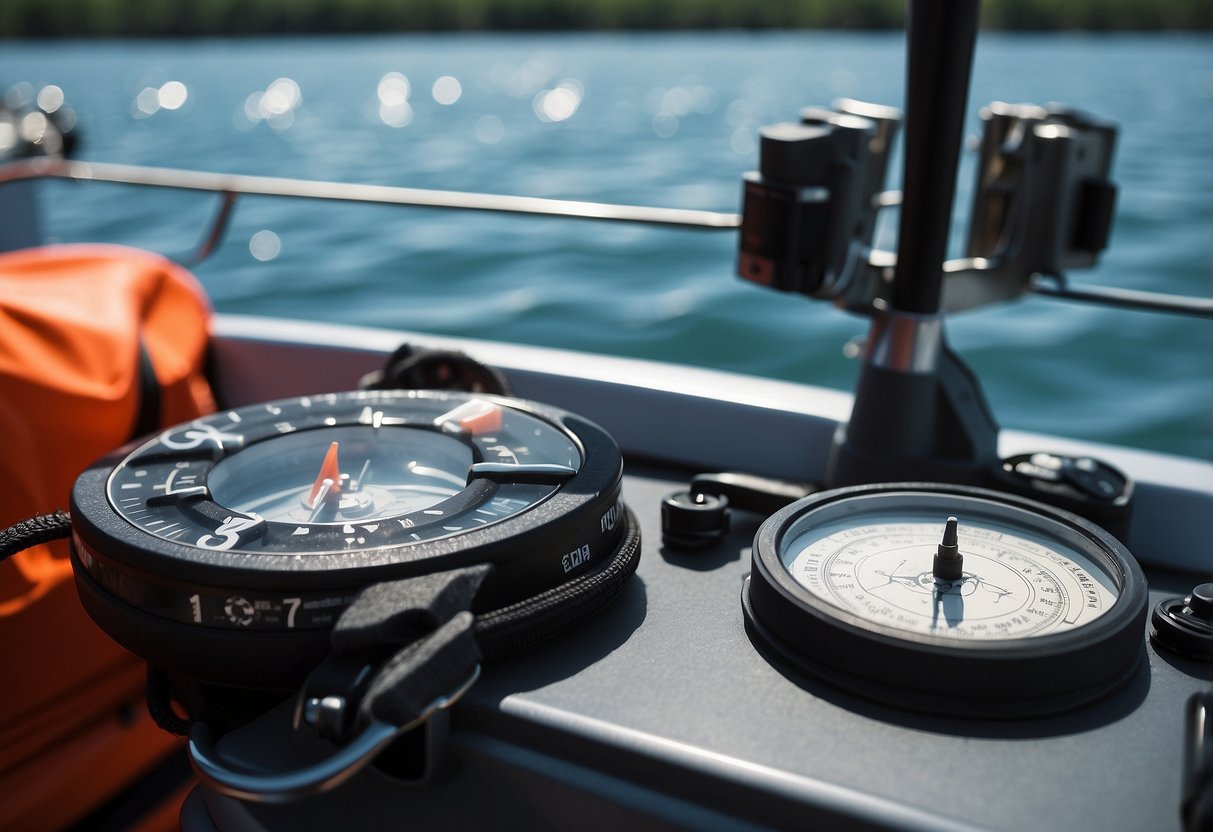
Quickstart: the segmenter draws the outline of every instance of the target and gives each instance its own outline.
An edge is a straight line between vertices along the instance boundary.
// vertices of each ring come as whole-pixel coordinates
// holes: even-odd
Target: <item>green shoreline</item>
[[[473,31],[533,31],[727,29],[833,29],[882,30],[903,28],[905,6],[902,0],[769,0],[757,3],[740,0],[207,0],[198,3],[175,0],[4,0],[0,5],[0,38],[177,37],[289,34]],[[1213,31],[1213,5],[1206,0],[986,0],[981,11],[983,29],[1008,31]]]

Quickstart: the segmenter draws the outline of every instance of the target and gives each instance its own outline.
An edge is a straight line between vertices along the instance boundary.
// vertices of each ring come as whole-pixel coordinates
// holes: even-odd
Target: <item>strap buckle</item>
[[[281,803],[321,794],[339,786],[371,762],[396,738],[424,724],[434,716],[455,704],[480,677],[480,665],[476,663],[470,675],[449,692],[433,700],[413,720],[401,725],[393,725],[379,719],[372,719],[356,737],[331,756],[316,764],[289,772],[267,773],[236,771],[217,755],[210,727],[202,720],[195,724],[188,741],[188,754],[196,774],[206,786],[221,794],[246,801],[262,803]]]
[[[341,741],[360,726],[358,732],[335,753],[321,761],[297,770],[281,773],[237,771],[217,755],[211,728],[200,719],[189,735],[188,755],[200,781],[220,794],[252,802],[278,803],[316,795],[340,785],[376,758],[397,737],[420,726],[458,702],[480,675],[480,652],[474,637],[474,617],[466,609],[430,632],[408,644],[377,666],[365,666],[354,684],[340,694],[325,694],[313,686],[305,687],[296,710],[296,728],[305,723],[323,736]]]

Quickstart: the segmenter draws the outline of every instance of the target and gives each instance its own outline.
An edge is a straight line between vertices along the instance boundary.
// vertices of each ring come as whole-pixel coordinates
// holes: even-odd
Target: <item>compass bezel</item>
[[[973,487],[917,483],[895,483],[844,488],[814,495],[780,510],[760,527],[753,542],[752,571],[742,592],[747,625],[753,639],[776,654],[777,660],[865,697],[915,710],[963,716],[1028,716],[1069,709],[1122,686],[1136,671],[1143,655],[1147,591],[1144,575],[1128,550],[1115,538],[1074,514],[1023,498]],[[860,523],[866,514],[896,506],[918,508],[939,506],[942,519],[948,515],[987,517],[1031,533],[1032,537],[1061,540],[1095,561],[1116,584],[1118,595],[1106,613],[1069,631],[993,640],[960,640],[904,630],[871,620],[814,595],[791,575],[784,561],[785,545],[816,521],[850,514]]]
[[[624,536],[621,452],[607,433],[593,423],[560,409],[504,397],[443,391],[358,391],[252,405],[202,418],[190,425],[252,424],[270,409],[287,418],[308,398],[311,423],[297,425],[296,437],[317,424],[342,426],[356,422],[351,414],[368,404],[390,415],[405,415],[425,402],[427,414],[476,400],[501,408],[506,425],[512,413],[546,425],[575,448],[581,460],[566,471],[520,466],[522,480],[537,477],[543,496],[510,516],[417,541],[398,533],[341,551],[304,549],[308,535],[301,536],[298,551],[259,551],[255,539],[224,551],[189,545],[154,534],[116,508],[106,487],[124,464],[168,450],[156,444],[168,431],[99,460],[79,477],[72,492],[73,556],[81,595],[92,617],[127,647],[167,665],[196,670],[199,656],[228,654],[236,665],[298,666],[286,644],[310,645],[301,652],[314,654],[327,638],[327,631],[359,590],[373,583],[490,562],[496,567],[476,598],[477,609],[489,610],[520,601],[595,570],[612,557]],[[456,503],[468,513],[516,481],[506,465],[490,465],[445,503]],[[241,448],[276,441],[264,425],[249,428],[232,448],[208,450],[206,471]],[[204,516],[224,514],[210,493],[191,498]],[[203,662],[211,678],[227,676],[221,661]],[[255,661],[235,661],[241,652],[256,657]],[[177,661],[175,650],[192,657]]]

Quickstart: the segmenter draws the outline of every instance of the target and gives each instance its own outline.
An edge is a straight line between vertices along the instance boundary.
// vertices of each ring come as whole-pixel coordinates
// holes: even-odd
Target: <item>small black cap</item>
[[[685,491],[672,494],[663,499],[661,508],[663,545],[674,549],[691,550],[704,548],[719,540],[729,529],[728,499],[723,496]]]
[[[1188,597],[1165,599],[1154,608],[1151,618],[1152,629],[1151,638],[1155,646],[1201,661],[1213,662],[1213,583],[1204,583],[1196,587]]]

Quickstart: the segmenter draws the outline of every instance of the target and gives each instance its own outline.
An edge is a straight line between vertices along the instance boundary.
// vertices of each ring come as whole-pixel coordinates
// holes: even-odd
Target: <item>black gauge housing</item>
[[[73,558],[81,601],[98,624],[120,643],[159,666],[210,682],[247,687],[285,688],[295,684],[328,649],[328,631],[357,593],[370,584],[487,562],[496,567],[476,598],[477,611],[499,609],[596,570],[617,550],[623,536],[622,463],[618,446],[599,426],[559,409],[501,397],[437,391],[360,391],[302,397],[224,411],[174,428],[95,463],[79,477],[72,492]],[[326,476],[329,446],[336,446],[330,475]]]
[[[742,600],[750,636],[779,662],[854,693],[896,707],[960,717],[1029,717],[1066,710],[1096,699],[1122,686],[1139,668],[1143,656],[1147,590],[1144,576],[1134,558],[1115,538],[1074,514],[1029,500],[973,487],[911,483],[863,486],[822,492],[788,506],[769,518],[758,531],[753,546],[752,571],[743,588]],[[1005,535],[1031,551],[1075,551],[1094,567],[1114,598],[1098,616],[1076,625],[1029,635],[1011,630],[968,639],[942,636],[908,626],[904,611],[860,587],[849,591],[866,600],[852,609],[811,592],[790,570],[792,540],[820,528],[839,529],[829,541],[831,558],[841,551],[848,555],[810,568],[828,570],[831,563],[855,563],[879,549],[879,517],[939,517],[957,516],[976,527],[995,529],[986,536],[994,548]],[[1031,570],[1010,553],[1008,565],[972,556],[965,578],[975,582],[984,565],[1007,572]],[[888,551],[910,552],[908,541],[890,533]],[[1042,559],[1048,569],[1080,574],[1076,565]],[[932,593],[928,554],[921,589]],[[1057,596],[1039,594],[1032,603],[1053,605]],[[1054,584],[1037,578],[1041,592],[1055,593]],[[1080,596],[1072,600],[1079,607],[1095,603]],[[1031,594],[1034,584],[1025,580],[1023,594]],[[877,532],[865,535],[864,526],[872,523]]]

